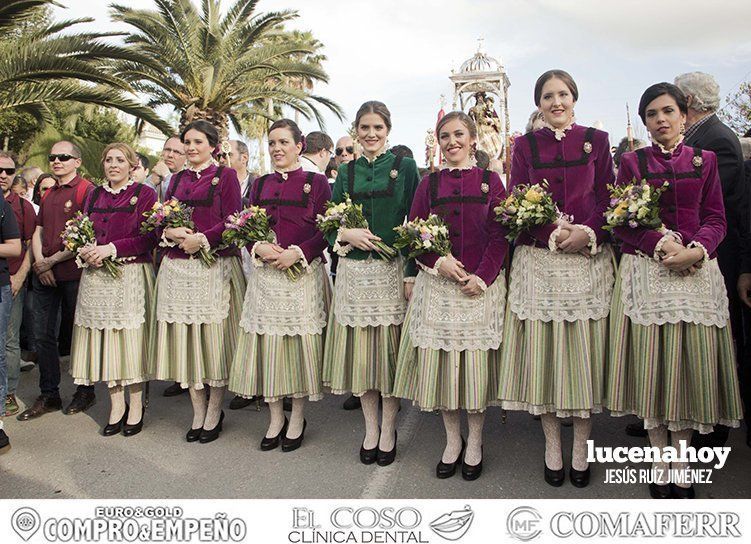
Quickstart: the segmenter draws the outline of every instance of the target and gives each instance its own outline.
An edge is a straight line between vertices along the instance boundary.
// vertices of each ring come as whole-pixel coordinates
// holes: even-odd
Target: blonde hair
[[[118,150],[122,152],[132,169],[139,164],[138,156],[131,146],[125,143],[119,142],[115,142],[106,146],[102,154],[101,161],[103,165],[109,152],[113,150]]]

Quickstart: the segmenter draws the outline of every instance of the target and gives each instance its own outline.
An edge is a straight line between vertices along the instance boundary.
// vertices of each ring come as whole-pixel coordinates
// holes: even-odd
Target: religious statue
[[[475,93],[475,105],[470,109],[469,115],[476,122],[478,133],[478,148],[486,152],[492,160],[499,157],[503,147],[503,143],[501,133],[501,122],[493,106],[493,98],[481,92]]]

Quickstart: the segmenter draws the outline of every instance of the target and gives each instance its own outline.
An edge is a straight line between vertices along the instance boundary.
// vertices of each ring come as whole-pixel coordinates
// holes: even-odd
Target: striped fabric
[[[71,367],[70,372],[75,384],[88,385],[98,382],[106,382],[109,387],[145,382],[154,374],[154,357],[150,335],[152,329],[153,305],[156,299],[154,295],[155,279],[153,268],[150,264],[128,264],[127,266],[135,266],[141,269],[140,279],[144,282],[146,297],[146,322],[138,329],[93,329],[74,325],[71,349]]]
[[[449,351],[415,348],[410,337],[411,305],[403,325],[394,386],[393,396],[409,399],[423,411],[464,409],[470,412],[482,412],[490,405],[498,404],[494,399],[498,386],[498,374],[500,359],[498,350]]]
[[[621,296],[621,277],[618,273],[611,311],[610,342],[611,349],[606,374],[606,407],[615,415],[634,414],[645,420],[645,428],[652,428],[658,425],[667,425],[670,430],[694,429],[708,434],[717,423],[737,428],[742,412],[730,324],[723,328],[686,323],[643,326],[632,323],[625,314]]]
[[[333,394],[344,394],[350,392],[358,397],[371,389],[387,395],[392,394],[399,345],[400,325],[356,327],[345,326],[337,322],[334,313],[335,299],[329,317],[323,364],[323,382],[325,386],[330,387]]]
[[[236,351],[238,327],[245,289],[245,280],[240,259],[236,257],[220,257],[224,259],[231,259],[230,285],[231,285],[229,316],[221,323],[211,324],[185,324],[156,321],[155,341],[156,345],[156,379],[179,382],[184,388],[193,387],[200,390],[204,384],[218,387],[226,385],[229,377],[229,368]]]
[[[530,320],[520,320],[507,304],[504,338],[501,348],[501,365],[498,394],[502,407],[511,410],[523,410],[534,414],[555,413],[560,417],[589,417],[591,412],[600,412],[603,392],[603,375],[607,352],[608,319],[565,322]]]

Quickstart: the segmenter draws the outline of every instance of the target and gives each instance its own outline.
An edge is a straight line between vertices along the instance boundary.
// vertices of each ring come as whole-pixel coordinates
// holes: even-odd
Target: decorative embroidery
[[[143,278],[143,264],[130,264],[120,266],[121,274],[118,278],[114,278],[102,268],[88,268],[83,272],[80,283],[74,320],[74,324],[81,327],[100,330],[109,329],[136,329],[145,323],[145,286]]]
[[[130,200],[129,202],[131,206],[137,205],[136,204],[139,199],[135,196],[133,196]]]
[[[482,183],[481,186],[481,191],[484,193],[488,193],[489,191],[489,185],[486,183]]]
[[[697,155],[692,158],[692,163],[696,168],[701,167],[703,163],[703,159],[701,155]]]
[[[390,175],[391,179],[397,179],[398,175],[398,170],[394,169],[393,168],[390,172]]]
[[[107,192],[113,195],[116,195],[124,191],[136,182],[133,178],[130,178],[127,183],[126,183],[117,190],[113,190],[109,182],[107,182],[101,185],[102,189]]]
[[[303,187],[303,192],[307,194],[311,192],[311,186],[309,183],[305,183]]]
[[[583,146],[583,149],[585,153],[590,154],[592,151],[592,144],[589,142],[585,142]]]
[[[211,185],[215,186],[219,184],[219,179],[218,177],[214,177],[211,182]]]
[[[401,256],[389,261],[370,257],[366,260],[340,259],[337,271],[337,280],[335,284],[335,306],[334,311],[337,322],[344,326],[357,327],[399,325],[404,321],[407,303],[404,297],[403,278],[403,261]]]
[[[231,258],[219,258],[217,263],[211,267],[207,267],[198,259],[173,259],[166,256],[162,262],[157,281],[157,320],[170,323],[195,324],[221,323],[229,314]]]

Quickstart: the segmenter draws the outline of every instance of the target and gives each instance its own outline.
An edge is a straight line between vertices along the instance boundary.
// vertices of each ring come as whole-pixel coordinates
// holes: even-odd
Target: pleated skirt
[[[143,281],[145,296],[145,321],[140,327],[131,329],[98,329],[74,325],[71,347],[71,364],[70,373],[76,385],[91,385],[98,382],[105,382],[108,387],[129,385],[148,381],[155,373],[154,345],[152,340],[153,320],[153,308],[156,300],[155,293],[155,277],[152,264],[128,264],[140,267],[139,281]]]
[[[610,345],[606,376],[605,405],[614,416],[633,414],[643,419],[646,430],[665,424],[673,432],[692,428],[703,434],[710,433],[716,424],[739,427],[742,411],[730,323],[723,328],[684,322],[645,326],[633,323],[625,313],[621,295],[621,274],[618,273],[611,310]]]
[[[174,381],[180,383],[183,388],[201,389],[206,385],[217,387],[227,386],[230,367],[237,348],[237,340],[238,325],[242,309],[245,289],[245,278],[239,257],[220,257],[230,260],[230,304],[228,316],[220,323],[190,324],[155,321],[156,378],[160,380]]]

